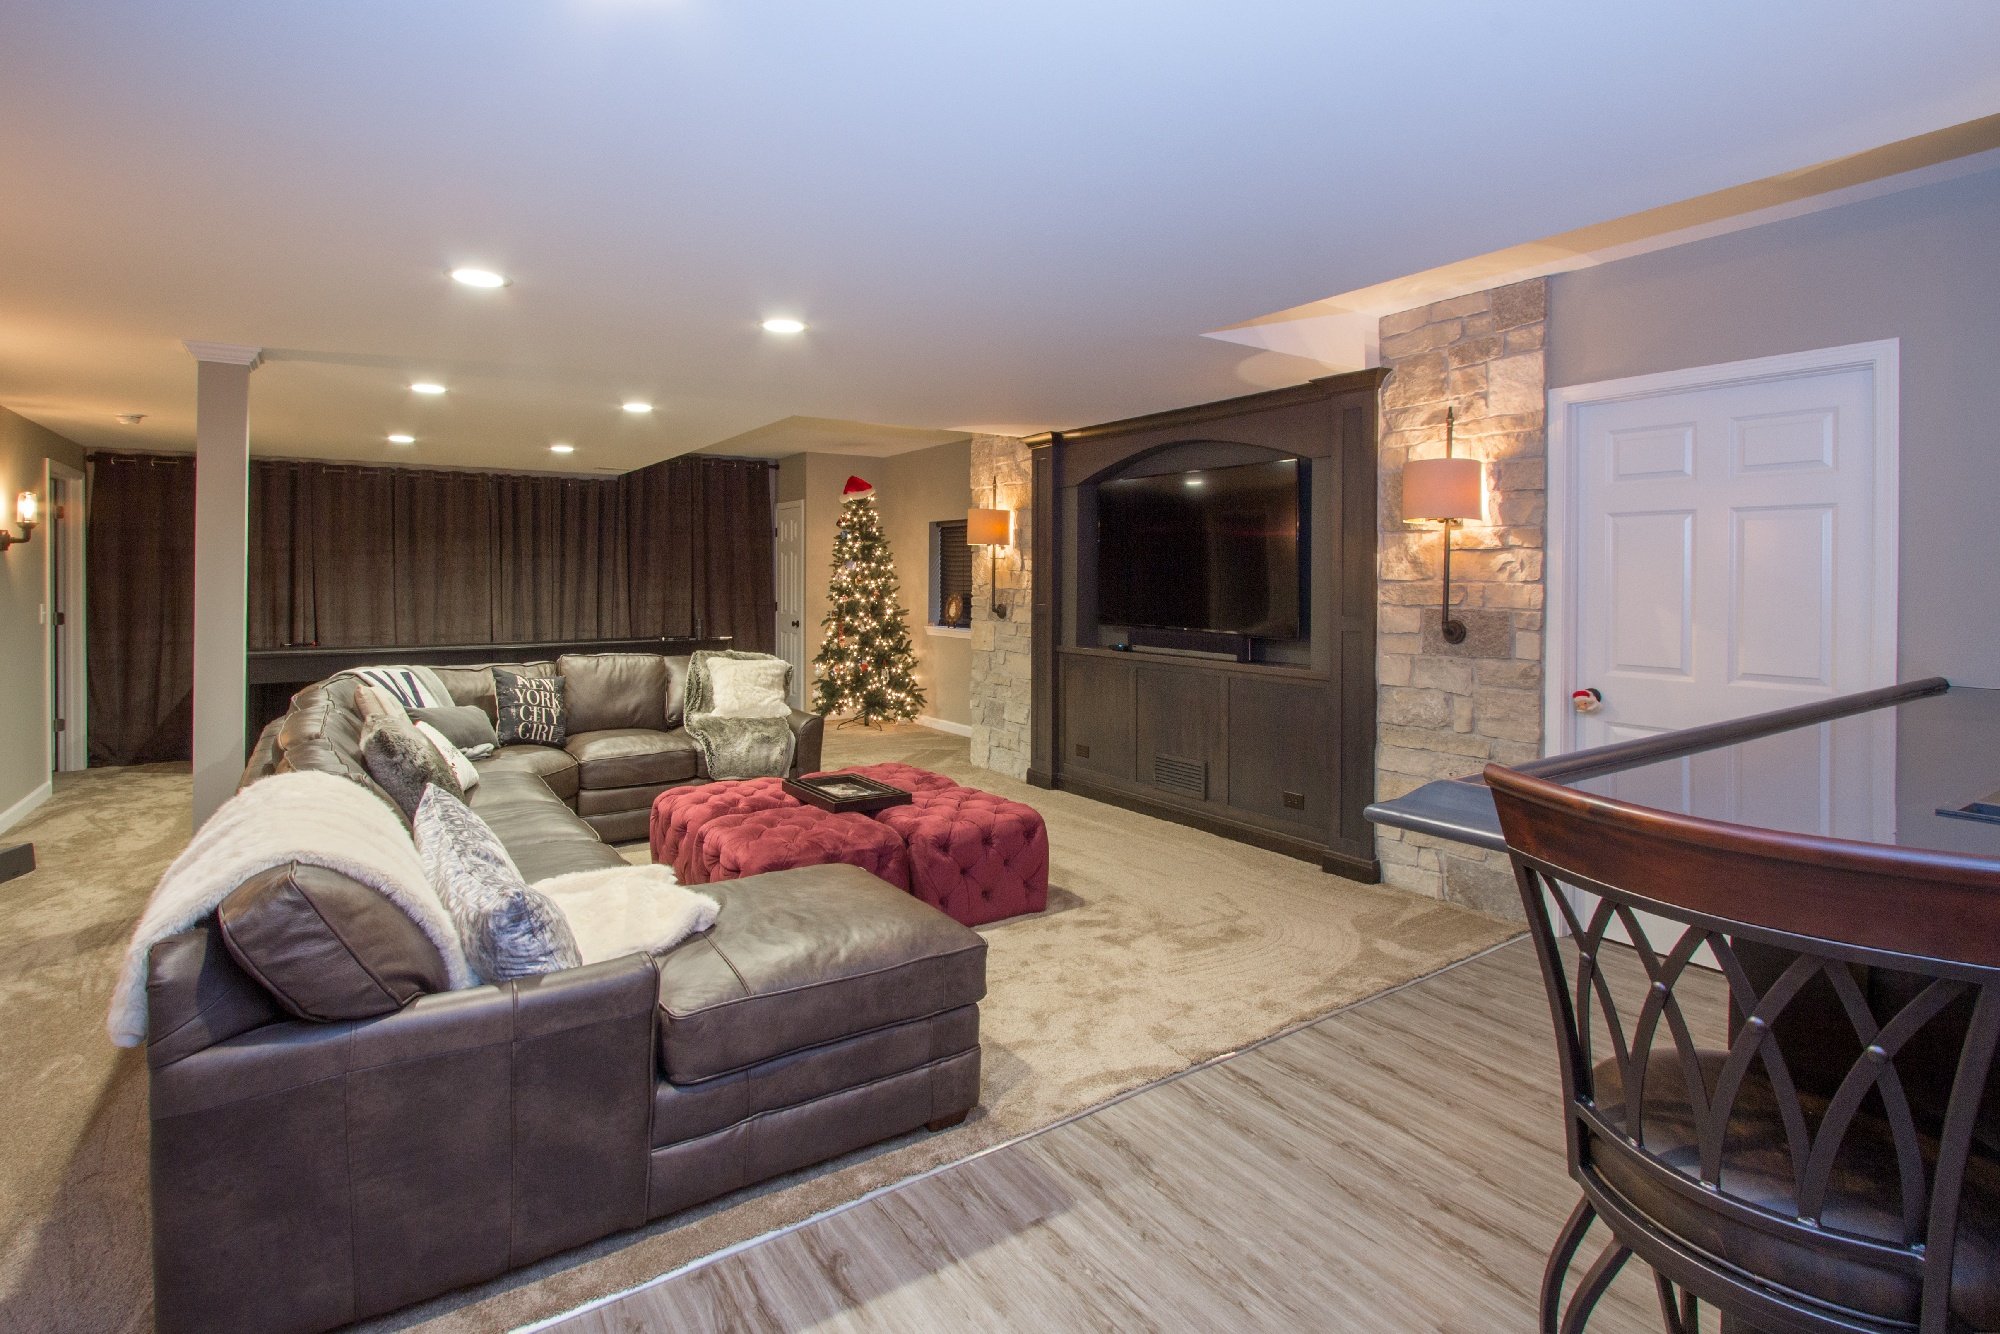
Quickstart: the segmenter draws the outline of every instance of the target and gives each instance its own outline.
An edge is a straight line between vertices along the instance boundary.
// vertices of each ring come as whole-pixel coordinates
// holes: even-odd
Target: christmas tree
[[[820,714],[849,713],[867,726],[883,720],[906,721],[916,718],[926,698],[915,680],[915,659],[888,542],[884,536],[871,485],[856,476],[846,482],[840,522],[833,549],[828,612],[823,619],[824,637],[815,661],[814,711]]]

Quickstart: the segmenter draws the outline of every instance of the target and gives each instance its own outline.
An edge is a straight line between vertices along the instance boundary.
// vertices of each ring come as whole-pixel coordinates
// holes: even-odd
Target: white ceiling
[[[1076,426],[1306,379],[1321,363],[1200,337],[1204,331],[1955,125],[2000,110],[2000,4],[1933,0],[1688,0],[1677,5],[1260,3],[776,3],[766,0],[365,0],[310,5],[253,0],[19,0],[0,11],[0,402],[90,446],[184,447],[191,438],[193,371],[182,338],[263,346],[271,359],[253,378],[253,441],[259,453],[474,466],[621,470],[804,417],[942,432]],[[515,280],[499,293],[459,289],[442,276],[455,263],[499,268]],[[773,313],[804,317],[812,331],[786,340],[757,329]],[[421,375],[451,386],[443,400],[414,400],[405,385]],[[647,419],[617,410],[632,395],[659,405]],[[421,438],[408,450],[381,442],[399,428]]]

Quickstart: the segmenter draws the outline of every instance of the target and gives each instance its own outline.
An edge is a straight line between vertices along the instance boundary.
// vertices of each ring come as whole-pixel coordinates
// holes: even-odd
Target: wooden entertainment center
[[[1371,882],[1379,879],[1372,829],[1361,813],[1374,796],[1377,393],[1386,371],[1375,369],[1315,380],[1306,385],[1032,438],[1034,612],[1031,783],[1070,791],[1318,862],[1324,869]],[[1299,637],[1281,639],[1103,624],[1098,615],[1098,488],[1113,481],[1175,469],[1202,470],[1284,459],[1300,460],[1306,501],[1300,524],[1307,615]]]

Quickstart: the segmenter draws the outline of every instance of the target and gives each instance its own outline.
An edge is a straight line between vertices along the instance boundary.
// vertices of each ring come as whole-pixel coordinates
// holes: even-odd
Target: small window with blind
[[[932,522],[931,527],[929,622],[935,626],[961,628],[969,627],[971,618],[972,584],[972,550],[967,544],[967,523],[963,520]]]

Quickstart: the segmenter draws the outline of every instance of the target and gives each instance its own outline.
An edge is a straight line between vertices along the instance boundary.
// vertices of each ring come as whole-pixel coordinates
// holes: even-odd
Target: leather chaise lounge
[[[208,919],[154,947],[148,989],[155,1319],[161,1331],[317,1331],[402,1307],[898,1134],[960,1121],[979,1101],[978,1003],[985,991],[985,941],[937,911],[850,865],[794,869],[705,887],[722,905],[715,927],[673,948],[511,982],[447,991],[437,950],[381,896],[325,868],[292,863],[246,880]],[[468,796],[529,880],[623,862],[571,800],[703,780],[698,767],[643,758],[684,753],[654,741],[633,698],[617,713],[571,685],[572,716],[614,725],[582,728],[569,765],[497,752]],[[244,779],[306,766],[345,773],[360,763],[351,683],[336,679],[299,693],[291,712],[268,730]],[[644,663],[589,664],[613,701],[660,677]],[[445,675],[458,702],[479,702],[477,672]],[[613,830],[630,796],[606,796]],[[661,722],[673,717],[672,695],[662,689]]]

